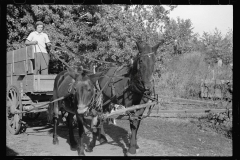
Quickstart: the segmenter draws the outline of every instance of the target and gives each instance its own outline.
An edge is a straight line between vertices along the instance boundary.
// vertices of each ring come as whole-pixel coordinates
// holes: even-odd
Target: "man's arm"
[[[46,43],[47,47],[50,47],[52,45],[51,42],[47,42],[49,43]]]
[[[36,41],[32,41],[26,40],[25,43],[26,46],[31,45],[35,45],[39,43]]]

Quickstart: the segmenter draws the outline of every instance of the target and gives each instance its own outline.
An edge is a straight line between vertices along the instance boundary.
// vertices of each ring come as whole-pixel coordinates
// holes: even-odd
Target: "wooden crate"
[[[32,92],[30,93],[37,92],[52,92],[53,90],[54,82],[56,75],[20,75],[15,75],[11,77],[7,77],[7,86],[13,85],[17,87],[18,88],[20,92],[25,93]]]
[[[7,76],[11,76],[11,72],[14,75],[20,75],[33,74],[34,72],[35,66],[34,61],[35,55],[35,46],[31,46],[33,45],[12,51],[7,52]]]
[[[56,75],[28,75],[26,81],[27,85],[26,88],[26,92],[46,92],[53,91],[54,80],[55,80]]]
[[[34,75],[34,91],[37,92],[53,91],[54,82],[56,75]]]

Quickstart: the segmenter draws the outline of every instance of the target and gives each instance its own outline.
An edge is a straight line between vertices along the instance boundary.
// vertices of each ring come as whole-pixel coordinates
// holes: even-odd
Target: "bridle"
[[[69,87],[68,92],[70,96],[72,99],[73,103],[75,103],[75,98],[74,97],[77,91],[76,86],[78,82],[77,79],[76,81],[69,84]],[[96,95],[95,96],[96,92],[94,88],[93,91],[94,92],[91,98],[91,99],[86,106],[88,109],[87,110],[91,109],[91,108],[94,104],[95,103],[95,99]]]
[[[142,55],[138,54],[135,61],[136,65],[135,63],[136,66],[132,66],[138,68],[136,69],[132,69],[136,71],[136,76],[138,77],[131,77],[131,81],[130,83],[132,84],[130,84],[132,87],[131,86],[132,90],[132,91],[143,94],[150,95],[151,93],[151,88],[153,87],[147,88],[145,88],[145,85],[143,79],[142,81],[142,76],[139,70],[138,65],[140,64],[138,64],[141,57],[148,56],[150,59],[150,55],[154,54],[153,55],[155,56],[154,52],[149,52],[151,53],[144,54]]]

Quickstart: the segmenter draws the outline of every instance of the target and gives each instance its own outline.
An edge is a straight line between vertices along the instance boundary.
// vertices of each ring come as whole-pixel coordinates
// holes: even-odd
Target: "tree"
[[[171,48],[175,48],[176,50],[175,52],[170,50],[171,53],[185,53],[191,51],[191,45],[190,40],[197,36],[195,35],[197,34],[193,34],[193,29],[191,20],[189,19],[183,20],[185,19],[180,19],[178,16],[177,20],[171,19],[169,23],[165,26],[166,30],[165,31],[165,35],[166,41],[171,44]]]
[[[212,65],[215,63],[217,63],[217,59],[219,58],[222,59],[224,64],[228,64],[232,62],[232,45],[233,47],[232,38],[232,30],[228,30],[230,31],[223,37],[220,31],[216,28],[215,29],[214,33],[210,34],[211,33],[204,32],[202,38],[202,42],[204,43],[206,58],[207,63]]]

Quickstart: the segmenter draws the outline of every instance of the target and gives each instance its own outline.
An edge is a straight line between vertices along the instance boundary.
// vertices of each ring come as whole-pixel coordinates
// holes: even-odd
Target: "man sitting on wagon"
[[[36,65],[36,70],[35,74],[39,74],[46,75],[48,74],[48,70],[49,60],[50,59],[46,49],[46,45],[49,47],[51,44],[47,34],[43,32],[44,26],[43,22],[39,21],[37,21],[35,27],[36,31],[31,32],[27,38],[25,42],[25,45],[35,45],[36,51],[35,55],[36,57],[35,61]]]

